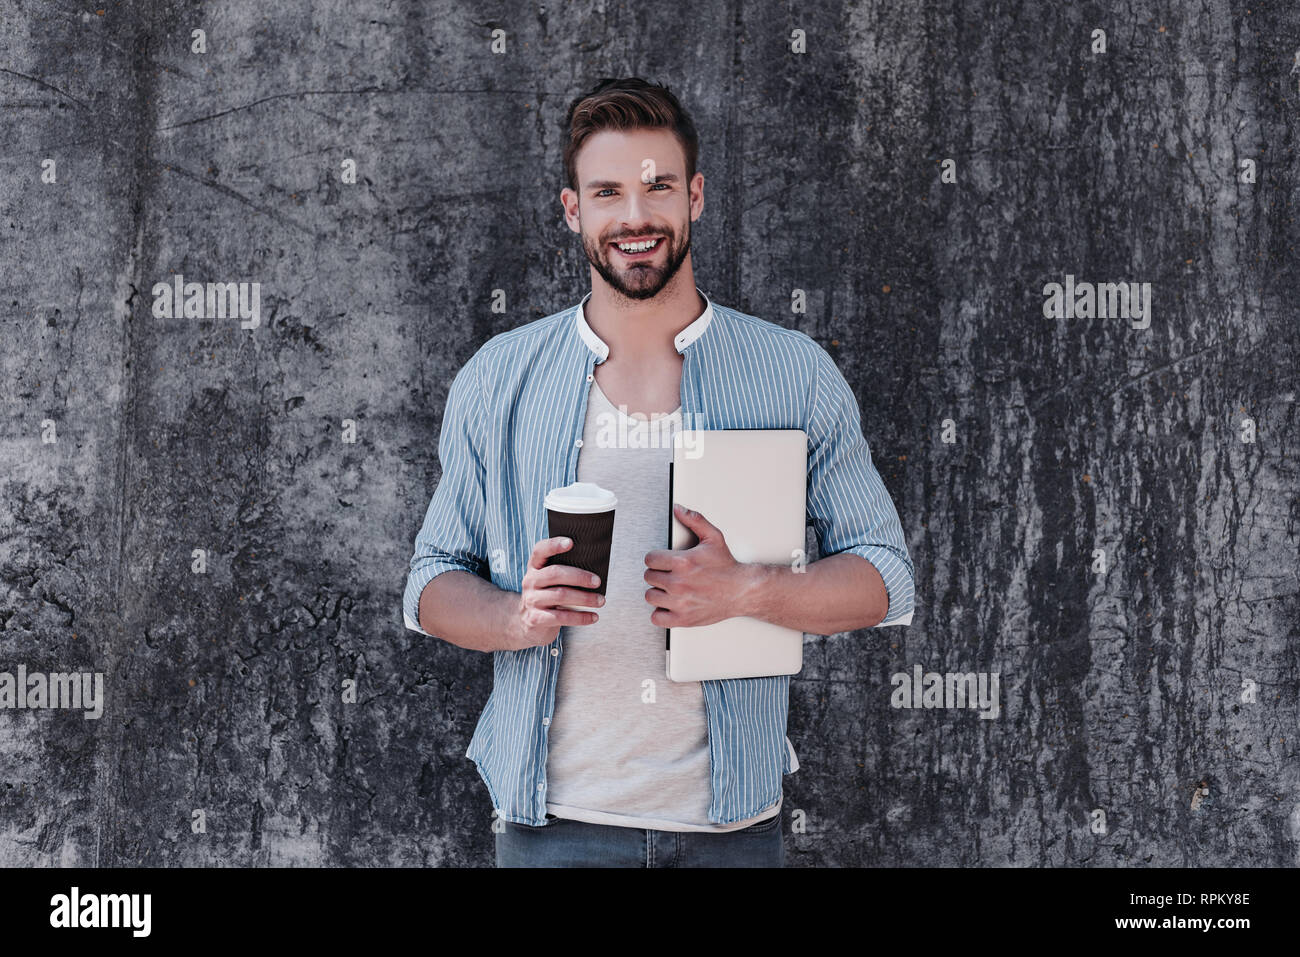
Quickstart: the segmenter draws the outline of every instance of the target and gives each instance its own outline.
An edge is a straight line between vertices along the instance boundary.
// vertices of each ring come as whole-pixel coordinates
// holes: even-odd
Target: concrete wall
[[[439,475],[435,445],[450,377],[489,336],[573,304],[589,288],[582,250],[559,216],[561,121],[568,100],[601,76],[634,73],[669,83],[692,110],[701,132],[707,204],[693,241],[698,283],[717,301],[809,333],[829,348],[857,392],[874,458],[900,511],[919,578],[912,626],[811,639],[793,689],[790,734],[804,767],[785,781],[789,865],[1295,865],[1300,849],[1297,431],[1297,119],[1300,115],[1300,11],[1290,2],[1117,3],[690,3],[114,2],[88,7],[27,0],[6,6],[0,38],[0,365],[0,670],[103,672],[107,705],[97,721],[69,711],[0,710],[0,865],[490,865],[491,803],[464,751],[491,684],[490,659],[404,630],[399,603],[414,536]],[[260,322],[154,317],[152,286],[180,274],[188,280],[260,282]],[[891,707],[892,674],[923,671],[999,672],[1001,713]],[[1045,318],[1044,286],[1076,281],[1151,283],[1150,326],[1120,318]],[[792,289],[807,291],[807,313],[791,312]],[[491,290],[505,290],[508,312],[490,311]]]

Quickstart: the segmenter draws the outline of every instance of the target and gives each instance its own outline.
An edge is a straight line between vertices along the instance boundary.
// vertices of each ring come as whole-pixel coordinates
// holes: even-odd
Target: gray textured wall
[[[399,608],[412,542],[440,471],[434,454],[446,389],[458,366],[489,336],[574,303],[588,289],[585,259],[559,214],[561,119],[568,100],[600,76],[637,73],[668,82],[693,109],[702,138],[707,205],[693,242],[699,283],[717,301],[805,331],[831,349],[854,388],[919,573],[912,627],[808,639],[789,731],[804,768],[785,780],[790,865],[1294,865],[1300,852],[1296,128],[1300,115],[1300,12],[1293,3],[4,3],[0,34],[0,671],[103,671],[108,705],[100,721],[74,712],[0,710],[0,864],[485,865],[493,860],[490,800],[463,752],[490,686],[490,659],[406,631]],[[983,670],[1001,675],[1002,715],[890,707],[891,674]],[[1152,322],[1043,318],[1043,284],[1079,280],[1151,282]],[[154,318],[154,282],[261,282],[261,321]],[[807,291],[807,314],[791,313],[791,289]],[[504,289],[509,310],[490,312],[491,290]],[[191,30],[206,31],[207,53],[191,52]],[[505,55],[493,55],[490,31],[508,35]]]

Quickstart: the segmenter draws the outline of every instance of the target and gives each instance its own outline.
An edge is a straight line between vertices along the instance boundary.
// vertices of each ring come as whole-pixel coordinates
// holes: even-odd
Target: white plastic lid
[[[546,495],[544,502],[545,507],[570,513],[593,513],[605,511],[615,507],[617,499],[614,493],[594,483],[584,482],[576,482],[566,486],[553,489]]]

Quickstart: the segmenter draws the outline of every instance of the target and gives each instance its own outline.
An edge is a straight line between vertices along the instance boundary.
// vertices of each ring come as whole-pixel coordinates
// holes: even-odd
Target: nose
[[[622,222],[623,227],[629,231],[634,231],[646,223],[645,214],[646,199],[640,190],[631,190],[628,195],[628,200],[624,210],[624,216]]]

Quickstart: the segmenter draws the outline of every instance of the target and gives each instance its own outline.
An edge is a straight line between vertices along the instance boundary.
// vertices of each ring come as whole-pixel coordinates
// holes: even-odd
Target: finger
[[[678,554],[676,550],[658,549],[649,551],[645,555],[644,562],[648,568],[664,571],[671,571],[674,556]]]
[[[562,585],[587,588],[599,587],[600,577],[584,569],[562,564],[555,564],[542,568],[533,576],[534,587],[546,588]]]
[[[585,626],[593,624],[600,619],[596,612],[581,612],[557,608],[555,609],[540,610],[536,620],[537,627],[549,628],[560,626]]]
[[[605,602],[605,598],[597,593],[566,587],[549,587],[537,589],[533,607],[540,609],[545,609],[560,605],[594,606],[598,605],[603,606]]]
[[[574,545],[571,538],[560,536],[541,540],[536,543],[529,558],[528,567],[536,569],[544,568],[547,559],[553,555],[569,550]]]
[[[652,569],[648,569],[643,575],[643,579],[649,584],[663,587],[670,584],[672,577],[671,573]]]
[[[657,607],[662,608],[669,609],[669,606],[674,605],[675,601],[669,593],[659,588],[650,588],[645,593],[645,598],[646,602]]]

